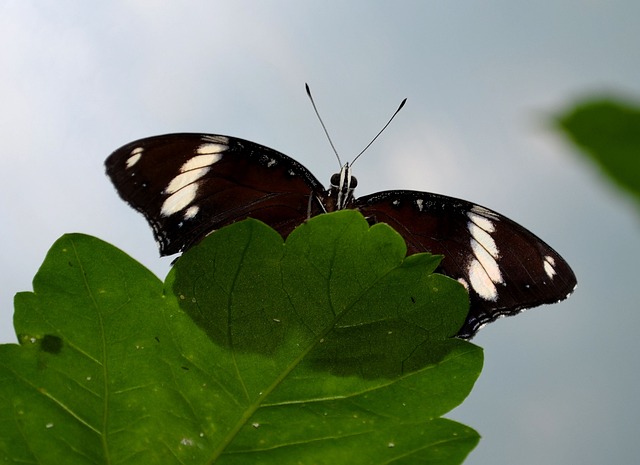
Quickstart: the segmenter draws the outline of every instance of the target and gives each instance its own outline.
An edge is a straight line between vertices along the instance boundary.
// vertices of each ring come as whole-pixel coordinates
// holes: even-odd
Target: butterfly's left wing
[[[528,230],[496,212],[463,200],[431,193],[412,191],[386,191],[358,198],[352,208],[357,208],[373,223],[382,222],[388,224],[402,235],[408,246],[408,253],[427,252],[445,255],[437,271],[459,281],[468,289],[470,296],[470,309],[466,322],[457,335],[469,339],[484,325],[502,316],[517,314],[524,309],[565,299],[574,290],[577,281],[573,272],[564,259],[548,245]]]
[[[107,172],[121,197],[144,215],[152,228],[162,255],[170,255],[186,250],[213,231],[228,224],[250,217],[261,220],[285,236],[310,216],[323,212],[322,202],[325,192],[323,186],[305,167],[284,154],[252,142],[228,136],[182,133],[151,137],[132,142],[116,150],[105,162]]]

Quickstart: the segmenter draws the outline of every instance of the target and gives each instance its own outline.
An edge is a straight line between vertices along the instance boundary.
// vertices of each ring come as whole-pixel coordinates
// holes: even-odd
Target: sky
[[[354,167],[359,195],[397,188],[421,190],[459,197],[492,208],[521,223],[558,250],[572,266],[580,282],[574,296],[560,304],[538,308],[486,326],[473,341],[485,349],[485,368],[466,402],[446,416],[478,429],[483,439],[465,463],[499,465],[635,463],[639,454],[640,407],[637,396],[640,373],[640,340],[635,331],[640,325],[638,273],[640,220],[636,206],[616,190],[554,130],[550,118],[584,97],[602,94],[640,99],[640,3],[634,0],[472,1],[171,1],[122,0],[107,2],[6,0],[0,4],[0,259],[3,266],[0,294],[0,342],[15,342],[12,320],[14,293],[31,290],[31,281],[52,243],[66,232],[92,234],[120,247],[164,279],[171,260],[159,259],[155,242],[144,219],[120,200],[104,173],[103,160],[114,150],[132,140],[158,134],[184,131],[223,134],[249,139],[294,157],[325,182],[339,168],[303,89],[307,81],[342,159],[349,159],[364,147],[406,96],[408,103],[391,125]]]

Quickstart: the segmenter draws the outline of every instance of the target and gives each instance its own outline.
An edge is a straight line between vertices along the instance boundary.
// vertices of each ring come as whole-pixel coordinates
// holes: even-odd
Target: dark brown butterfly
[[[437,271],[461,282],[469,290],[471,306],[467,319],[457,336],[468,340],[484,325],[502,316],[516,314],[524,309],[565,299],[577,285],[575,275],[562,257],[544,242],[523,227],[496,212],[467,201],[431,193],[402,190],[385,191],[358,198],[352,197],[356,182],[347,163],[339,173],[332,176],[330,189],[326,190],[306,168],[288,156],[258,144],[229,136],[182,133],[157,136],[132,142],[115,151],[106,161],[107,172],[122,198],[144,215],[152,227],[162,255],[171,255],[188,249],[213,231],[231,223],[250,217],[263,221],[285,236],[311,216],[342,209],[357,209],[372,223],[385,222],[402,235],[407,244],[409,254],[426,251],[445,256]]]

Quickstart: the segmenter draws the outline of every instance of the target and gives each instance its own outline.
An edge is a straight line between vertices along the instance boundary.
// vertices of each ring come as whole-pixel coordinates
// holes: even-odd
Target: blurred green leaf
[[[33,282],[34,291],[17,294],[14,321],[20,344],[0,345],[0,463],[78,464],[337,463],[460,463],[479,440],[475,430],[440,417],[465,399],[482,368],[482,351],[476,345],[447,336],[454,335],[466,316],[467,296],[460,284],[432,272],[439,259],[425,254],[405,258],[403,241],[385,225],[370,227],[356,211],[315,217],[290,235],[285,245],[279,235],[259,221],[247,220],[218,231],[179,258],[164,284],[122,252],[97,239],[78,234],[66,235],[54,244]]]
[[[613,182],[640,202],[640,107],[627,102],[610,99],[593,99],[579,104],[566,112],[556,119],[559,126],[577,146],[581,148],[601,169]]]

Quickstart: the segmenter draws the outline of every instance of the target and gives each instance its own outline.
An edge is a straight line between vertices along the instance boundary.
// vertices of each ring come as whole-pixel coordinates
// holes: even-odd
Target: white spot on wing
[[[468,270],[468,276],[473,289],[482,299],[490,301],[496,301],[498,296],[495,285],[479,261],[474,259],[469,263]]]
[[[493,222],[489,219],[485,217],[472,212],[467,212],[467,216],[471,221],[473,223],[487,232],[494,232],[495,226]]]
[[[553,279],[556,274],[555,268],[555,259],[551,256],[545,256],[544,259],[544,269],[547,275],[550,279]]]
[[[417,199],[415,202],[417,206],[419,211],[422,212],[424,207],[424,200],[422,199]]]
[[[196,148],[195,152],[200,155],[219,155],[227,150],[228,146],[224,144],[212,143],[208,142],[200,145]]]
[[[471,242],[471,246],[477,262],[481,265],[484,271],[493,283],[502,283],[503,279],[498,264],[496,260],[485,247],[473,239]]]
[[[173,194],[184,188],[193,184],[207,173],[210,169],[208,166],[203,168],[195,169],[188,171],[182,173],[173,178],[167,187],[165,188],[164,193],[169,194]]]
[[[180,174],[173,178],[164,190],[164,193],[169,195],[161,207],[161,215],[165,216],[169,216],[181,211],[190,205],[196,197],[198,186],[197,181],[207,174],[210,170],[210,167],[222,158],[222,151],[226,150],[227,146],[215,143],[208,143],[200,146],[196,151],[201,154],[193,157],[184,163],[180,169]],[[198,206],[191,206],[184,214],[184,219],[187,220],[196,216],[199,210]]]
[[[180,171],[184,173],[185,172],[205,167],[209,167],[217,162],[222,158],[222,154],[218,153],[213,154],[199,155],[193,157],[187,161],[181,166]]]
[[[138,147],[131,151],[130,157],[126,160],[126,168],[128,169],[134,166],[140,159],[144,150],[142,147]]]
[[[195,206],[190,206],[185,212],[183,217],[186,221],[195,217],[199,211],[199,207],[194,205]]]
[[[195,199],[198,187],[196,183],[192,183],[185,186],[176,191],[165,200],[161,208],[161,216],[169,216],[178,212],[185,208]]]
[[[494,258],[499,258],[499,252],[496,244],[494,240],[491,236],[486,230],[482,229],[473,223],[469,223],[468,228],[471,235],[474,240],[471,241],[472,249],[474,246],[474,241],[481,246]]]
[[[489,234],[495,231],[494,219],[498,219],[497,215],[490,211],[475,205],[467,215],[470,220],[466,225],[471,236],[470,244],[474,257],[470,260],[467,268],[470,284],[474,291],[482,298],[489,301],[496,301],[498,297],[496,285],[504,282],[498,263],[500,253],[494,238]]]

